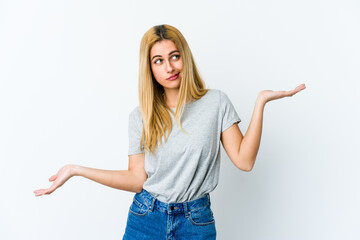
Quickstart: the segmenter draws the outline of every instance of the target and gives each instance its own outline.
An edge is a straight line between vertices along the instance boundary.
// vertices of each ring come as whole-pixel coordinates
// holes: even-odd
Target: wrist
[[[266,104],[268,100],[260,93],[257,98],[256,101],[256,103],[261,105],[265,106],[265,104]]]
[[[81,166],[73,164],[69,164],[68,166],[70,171],[71,176],[80,176],[80,170]]]

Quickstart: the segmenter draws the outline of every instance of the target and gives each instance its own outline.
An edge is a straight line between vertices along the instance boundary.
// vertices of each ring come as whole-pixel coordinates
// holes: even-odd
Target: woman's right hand
[[[49,181],[53,183],[50,188],[46,189],[39,189],[34,191],[36,197],[37,196],[41,196],[45,194],[50,194],[58,188],[62,186],[65,182],[73,176],[74,176],[74,165],[68,164],[64,166],[63,166],[57,173],[49,178]]]

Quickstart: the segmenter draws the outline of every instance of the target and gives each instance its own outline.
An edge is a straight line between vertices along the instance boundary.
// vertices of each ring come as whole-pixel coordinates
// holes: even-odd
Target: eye
[[[153,62],[156,64],[162,63],[161,62],[162,60],[161,59],[157,59]]]
[[[171,58],[176,60],[180,58],[180,55],[176,54],[171,57]]]

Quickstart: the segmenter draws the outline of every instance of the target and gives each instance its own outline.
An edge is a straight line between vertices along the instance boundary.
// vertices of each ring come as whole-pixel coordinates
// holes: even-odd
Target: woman
[[[63,167],[49,179],[53,183],[51,187],[34,191],[36,196],[51,193],[73,176],[82,176],[107,186],[136,193],[130,206],[124,239],[216,239],[215,219],[212,212],[209,193],[214,190],[218,182],[220,158],[220,140],[230,159],[238,169],[245,171],[252,171],[260,144],[264,106],[269,101],[293,95],[305,88],[304,83],[291,91],[277,91],[265,90],[258,94],[251,122],[244,137],[237,124],[241,121],[228,96],[222,91],[215,89],[206,89],[197,69],[189,47],[183,35],[174,27],[167,25],[159,25],[148,30],[142,38],[140,49],[139,94],[139,105],[129,114],[129,170],[103,170],[68,164]]]

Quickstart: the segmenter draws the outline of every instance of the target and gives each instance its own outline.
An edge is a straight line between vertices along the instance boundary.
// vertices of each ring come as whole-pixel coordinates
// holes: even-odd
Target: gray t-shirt
[[[143,188],[159,200],[167,203],[174,202],[181,202],[194,200],[214,190],[218,183],[220,164],[220,137],[222,132],[234,124],[241,121],[233,105],[227,95],[219,89],[210,89],[202,98],[185,106],[181,121],[183,129],[190,134],[182,132],[176,122],[173,114],[169,111],[172,118],[173,128],[166,142],[156,149],[155,155],[145,152],[145,167],[148,177],[143,186]],[[129,146],[128,155],[143,153],[140,147],[140,143],[142,127],[142,118],[140,108],[138,105],[129,115]]]

